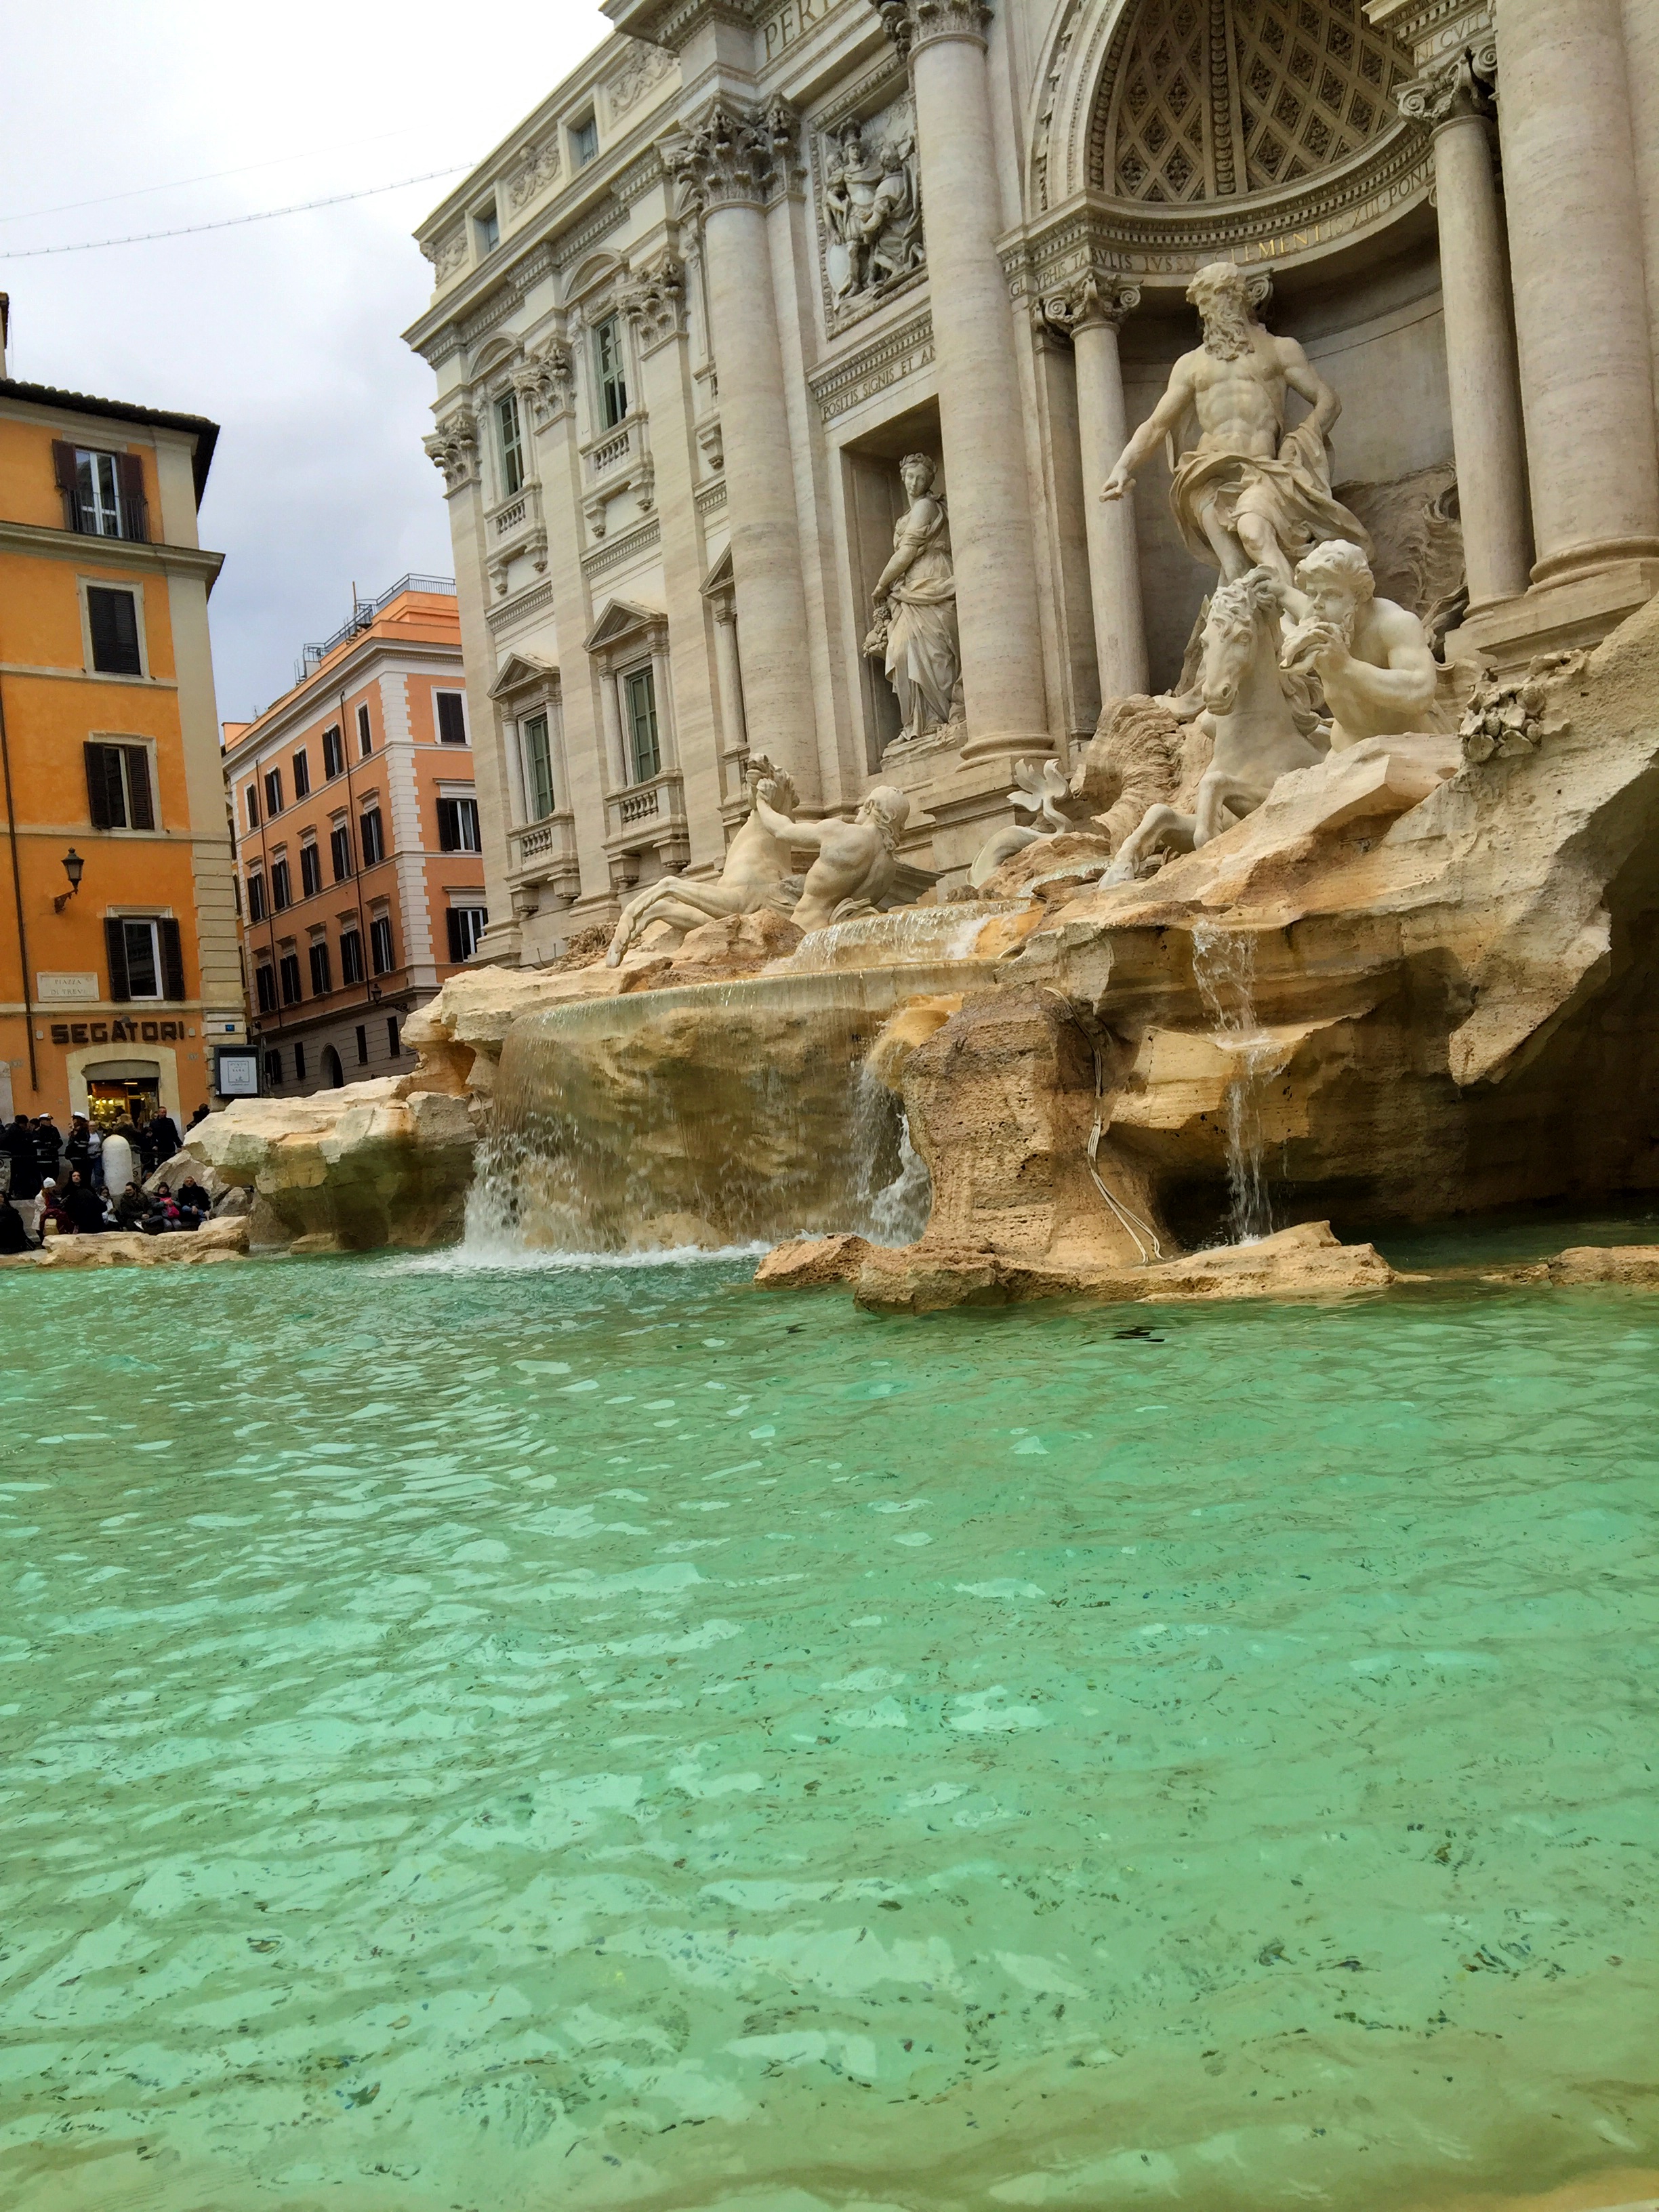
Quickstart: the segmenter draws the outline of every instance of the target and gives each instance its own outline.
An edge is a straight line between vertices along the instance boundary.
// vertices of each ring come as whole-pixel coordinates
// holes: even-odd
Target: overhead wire
[[[246,225],[377,196],[410,185],[459,173],[471,165],[459,162],[443,168],[376,185],[280,208],[163,230],[116,238],[18,250],[0,246],[0,263],[175,238]]]
[[[46,209],[0,213],[0,224],[40,219],[53,215],[168,191],[190,189],[198,185],[317,158],[319,153],[328,149],[307,149],[295,153],[181,180],[172,180],[94,197],[78,202],[56,204]],[[354,142],[357,145],[369,145],[406,136],[422,126],[413,125]]]

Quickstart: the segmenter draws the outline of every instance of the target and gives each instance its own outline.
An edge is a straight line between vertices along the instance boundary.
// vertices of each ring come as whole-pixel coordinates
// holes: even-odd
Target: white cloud
[[[290,0],[280,11],[229,9],[202,0],[74,0],[72,57],[67,59],[62,9],[9,10],[6,40],[6,127],[0,146],[0,283],[12,295],[11,376],[212,417],[222,430],[202,515],[203,540],[228,556],[211,604],[221,716],[240,720],[288,688],[301,642],[329,635],[349,615],[351,585],[378,591],[409,568],[448,574],[453,562],[441,484],[419,442],[430,424],[431,373],[399,338],[428,298],[431,273],[409,233],[459,178],[420,184],[350,204],[172,240],[30,259],[23,249],[205,222],[478,161],[610,28],[595,0],[498,0],[483,17],[422,0]]]

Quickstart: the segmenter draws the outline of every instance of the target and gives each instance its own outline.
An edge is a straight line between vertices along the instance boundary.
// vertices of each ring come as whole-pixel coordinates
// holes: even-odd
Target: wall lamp
[[[63,864],[70,885],[70,890],[54,898],[54,912],[61,914],[71,897],[78,892],[85,864],[82,856],[71,847],[63,858]]]

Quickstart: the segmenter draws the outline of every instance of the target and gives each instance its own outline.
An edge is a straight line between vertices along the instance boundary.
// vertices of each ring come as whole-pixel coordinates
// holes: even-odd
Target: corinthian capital
[[[692,204],[704,213],[727,204],[763,206],[793,180],[798,134],[793,110],[779,100],[760,114],[747,113],[721,100],[708,111],[701,123],[668,152],[672,171]]]
[[[1497,51],[1495,40],[1490,38],[1438,59],[1419,78],[1396,88],[1394,98],[1403,116],[1433,125],[1474,118],[1490,118],[1496,112]]]
[[[992,9],[985,0],[872,0],[888,33],[902,55],[908,57],[925,46],[949,39],[968,39],[983,46]]]
[[[1042,320],[1051,330],[1073,337],[1079,331],[1107,325],[1116,331],[1141,301],[1140,286],[1109,272],[1087,271],[1055,290],[1043,294],[1039,310]]]
[[[447,496],[476,479],[477,465],[478,440],[477,418],[470,406],[462,405],[441,422],[434,433],[422,439],[423,449],[444,477]]]

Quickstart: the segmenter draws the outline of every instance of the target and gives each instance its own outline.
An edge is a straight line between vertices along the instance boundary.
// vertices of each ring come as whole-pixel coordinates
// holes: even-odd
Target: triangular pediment
[[[663,613],[621,599],[608,602],[585,641],[585,649],[591,653],[622,641],[631,636],[664,623],[665,618]]]
[[[489,696],[501,700],[530,688],[558,684],[560,665],[532,653],[516,651],[509,653],[489,690]]]
[[[735,581],[732,552],[729,544],[714,563],[700,586],[700,592],[707,598],[718,598],[732,592]]]

